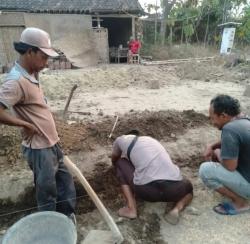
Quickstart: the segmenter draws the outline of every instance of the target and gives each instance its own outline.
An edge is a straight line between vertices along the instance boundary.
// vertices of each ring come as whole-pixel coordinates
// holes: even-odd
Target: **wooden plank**
[[[142,61],[141,63],[144,65],[160,65],[169,64],[182,63],[195,61],[200,62],[205,62],[213,60],[216,57],[205,57],[201,58],[196,58],[180,59],[165,60],[157,61]]]

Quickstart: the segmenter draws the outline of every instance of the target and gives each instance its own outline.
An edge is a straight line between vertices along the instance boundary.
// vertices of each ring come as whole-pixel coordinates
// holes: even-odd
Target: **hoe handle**
[[[82,174],[81,172],[74,163],[70,160],[68,156],[64,156],[64,163],[72,174],[76,176],[85,189],[92,200],[105,220],[111,230],[113,236],[114,242],[114,243],[118,244],[122,243],[124,239],[112,217],[110,215],[107,210],[94,191],[86,179]]]

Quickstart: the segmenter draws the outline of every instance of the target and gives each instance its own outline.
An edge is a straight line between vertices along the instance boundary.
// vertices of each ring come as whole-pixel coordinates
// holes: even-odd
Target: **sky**
[[[156,2],[159,7],[160,3],[160,0],[138,0],[142,7],[143,8],[145,9],[145,3],[148,4],[154,4],[155,6]],[[242,10],[244,6],[243,4],[242,7],[237,11],[239,11],[236,15],[241,13]],[[250,0],[247,0],[247,3],[250,4]]]
[[[156,2],[157,1],[159,6],[160,0],[143,0],[139,0],[139,2],[144,9],[144,5],[145,3],[148,4],[155,4]]]

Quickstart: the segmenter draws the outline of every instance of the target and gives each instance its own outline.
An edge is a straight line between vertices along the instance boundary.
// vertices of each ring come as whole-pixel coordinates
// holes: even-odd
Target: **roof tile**
[[[121,12],[125,11],[130,12],[135,12],[139,13],[143,11],[142,8],[137,0],[0,0],[0,10],[4,10],[21,11],[25,10],[29,12],[43,12],[52,11],[56,12],[58,11],[63,12],[70,11],[75,10],[73,11],[87,12],[85,11],[94,12]]]

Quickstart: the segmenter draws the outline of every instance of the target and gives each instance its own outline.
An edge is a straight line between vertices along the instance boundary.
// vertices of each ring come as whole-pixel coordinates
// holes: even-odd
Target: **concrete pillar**
[[[135,38],[135,17],[132,17],[132,37]]]
[[[100,28],[101,28],[101,21],[99,16],[97,16],[97,27]]]

